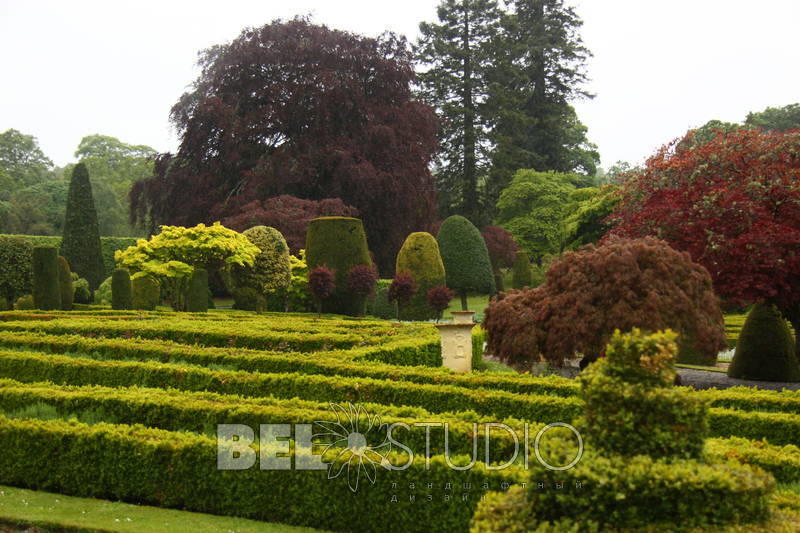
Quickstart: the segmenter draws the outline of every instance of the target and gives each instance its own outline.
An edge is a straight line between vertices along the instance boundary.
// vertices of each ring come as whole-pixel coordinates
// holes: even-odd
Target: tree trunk
[[[464,22],[462,36],[462,47],[464,56],[463,63],[463,76],[464,138],[463,142],[464,158],[463,211],[465,216],[474,222],[478,212],[476,161],[475,106],[473,100],[473,83],[471,39],[471,30],[468,1],[464,0],[462,4],[464,16]]]
[[[462,311],[467,311],[468,309],[467,292],[465,291],[460,293],[461,304],[462,306]]]

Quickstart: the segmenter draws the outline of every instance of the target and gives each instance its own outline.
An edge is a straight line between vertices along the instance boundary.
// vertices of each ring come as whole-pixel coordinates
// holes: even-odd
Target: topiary
[[[68,261],[62,256],[58,256],[59,286],[60,290],[61,310],[72,310],[74,298],[74,289],[71,270]]]
[[[261,312],[265,310],[267,295],[288,288],[291,282],[291,269],[288,246],[282,234],[274,228],[263,226],[256,226],[242,232],[260,251],[252,266],[230,265],[230,289],[235,299],[235,307],[240,309],[247,308]]]
[[[0,236],[0,299],[11,305],[20,295],[30,293],[32,285],[32,261],[33,245],[26,238]]]
[[[14,305],[14,309],[19,310],[31,310],[36,309],[33,299],[33,295],[24,295],[19,298]]]
[[[757,303],[750,311],[740,332],[733,359],[728,369],[728,376],[733,378],[771,381],[794,382],[800,381],[800,367],[796,356],[794,339],[785,320],[775,307],[766,303]]]
[[[124,268],[117,268],[112,271],[111,282],[111,303],[112,309],[119,310],[128,310],[132,309],[132,288],[130,274],[128,270]]]
[[[74,303],[87,304],[91,303],[92,299],[92,295],[90,290],[88,281],[83,278],[78,278],[77,274],[73,272],[72,277],[74,290],[73,301]]]
[[[399,301],[399,317],[403,320],[425,320],[437,318],[437,312],[429,306],[426,297],[428,290],[434,287],[445,283],[445,270],[436,240],[431,234],[424,232],[414,232],[407,237],[397,256],[396,265],[396,272],[407,272],[413,277],[417,290],[413,297],[406,302]]]
[[[196,268],[191,276],[186,296],[186,310],[189,312],[207,312],[209,307],[208,272],[204,269]]]
[[[308,228],[306,247],[307,264],[310,271],[320,265],[325,265],[336,273],[336,288],[333,294],[323,302],[322,311],[355,316],[363,312],[366,296],[354,292],[348,288],[347,277],[351,269],[358,265],[372,265],[362,222],[358,219],[346,217],[321,217],[311,221]]]
[[[513,275],[512,282],[514,290],[532,286],[532,267],[528,256],[525,251],[518,251],[516,253],[512,271]]]
[[[671,329],[680,333],[679,344],[694,342],[693,349],[704,357],[708,364],[715,364],[718,352],[727,346],[723,319],[718,299],[713,290],[710,274],[701,266],[692,262],[688,254],[676,251],[663,241],[651,238],[632,240],[613,238],[600,247],[590,245],[576,252],[569,252],[551,263],[545,283],[537,288],[517,291],[493,301],[485,311],[484,326],[489,333],[489,352],[509,364],[522,367],[542,358],[556,365],[562,364],[564,358],[579,354],[592,357],[599,356],[615,330],[627,331],[635,327],[651,330]]]
[[[112,277],[110,276],[106,278],[94,292],[94,304],[99,305],[110,306],[112,299]]]
[[[136,276],[131,280],[132,300],[132,309],[141,310],[155,310],[160,301],[160,287],[158,281],[151,277],[146,276]]]
[[[92,188],[87,169],[83,163],[78,163],[73,170],[69,187],[65,214],[63,236],[61,244],[61,254],[67,259],[73,270],[88,281],[92,289],[97,288],[103,279],[105,273],[96,211],[92,193]]]
[[[493,294],[495,290],[494,278],[487,248],[483,238],[476,227],[464,217],[455,215],[447,218],[442,224],[437,236],[440,251],[446,274],[446,285],[460,296],[463,310],[467,310],[467,297],[469,293],[478,294]]]
[[[38,246],[33,249],[32,269],[33,271],[33,296],[34,304],[37,309],[50,310],[56,310],[61,308],[59,277],[58,252],[56,248],[51,246]]]

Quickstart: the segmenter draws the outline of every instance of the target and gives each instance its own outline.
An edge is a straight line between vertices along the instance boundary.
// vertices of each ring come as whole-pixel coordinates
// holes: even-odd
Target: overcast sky
[[[390,29],[415,40],[420,20],[434,20],[437,0],[369,0],[149,1],[145,2],[0,0],[0,132],[13,128],[37,137],[44,152],[59,166],[71,162],[81,137],[94,133],[111,135],[131,144],[147,144],[160,151],[174,151],[178,141],[168,121],[168,111],[196,75],[195,62],[198,50],[234,39],[244,26],[258,26],[278,18],[310,13],[318,23],[373,36]],[[584,22],[583,39],[594,55],[588,66],[594,100],[575,103],[581,120],[589,127],[589,139],[598,145],[604,167],[620,160],[638,164],[659,146],[710,119],[742,121],[749,111],[800,102],[800,47],[797,43],[797,25],[800,20],[800,0],[673,0],[667,3],[648,0],[572,0]]]

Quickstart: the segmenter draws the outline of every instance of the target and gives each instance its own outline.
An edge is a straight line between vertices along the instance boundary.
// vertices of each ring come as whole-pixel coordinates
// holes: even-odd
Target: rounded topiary
[[[512,271],[513,274],[512,283],[514,289],[520,289],[532,286],[532,269],[529,257],[525,251],[518,251],[516,253]]]
[[[209,307],[209,299],[208,272],[204,269],[196,268],[190,278],[188,290],[186,296],[186,310],[189,312],[207,312]]]
[[[446,273],[446,285],[460,296],[463,310],[467,310],[467,294],[493,294],[495,290],[494,276],[486,244],[481,234],[475,226],[463,216],[455,215],[448,218],[441,224],[437,237],[440,252]]]
[[[33,258],[32,262],[33,270],[33,296],[34,304],[37,309],[50,310],[56,310],[61,308],[61,297],[59,281],[58,250],[54,247],[50,246],[40,246],[33,249]]]
[[[408,302],[399,302],[399,317],[404,320],[425,320],[437,318],[438,313],[427,304],[427,292],[434,287],[445,284],[445,270],[436,239],[431,234],[424,232],[414,232],[407,237],[397,256],[396,265],[396,272],[408,272],[414,279],[418,290]]]
[[[149,276],[138,276],[131,280],[132,298],[132,308],[138,310],[155,310],[160,300],[160,287],[158,281]]]
[[[112,271],[111,282],[111,303],[112,309],[119,310],[128,310],[132,309],[132,287],[130,275],[128,270],[123,268],[117,268]]]
[[[14,305],[14,309],[19,310],[31,310],[36,309],[33,299],[33,295],[24,295],[19,298]]]
[[[748,315],[740,332],[733,359],[728,370],[728,376],[734,378],[771,381],[796,382],[800,380],[800,366],[797,359],[793,337],[785,320],[774,306],[764,303],[759,303],[754,306]]]
[[[291,282],[291,267],[288,246],[282,234],[274,228],[265,226],[256,226],[242,232],[248,239],[261,250],[252,266],[231,265],[230,278],[231,292],[235,299],[235,307],[239,309],[248,309],[260,311],[265,310],[267,295],[287,288]]]
[[[112,298],[112,277],[110,276],[106,278],[94,292],[93,297],[94,304],[99,305],[110,306]]]
[[[76,274],[73,271],[72,276],[74,290],[73,299],[73,303],[90,304],[92,299],[92,295],[90,290],[88,281],[83,278],[78,278]]]
[[[306,246],[306,258],[309,271],[320,265],[325,265],[335,273],[336,288],[333,294],[323,302],[322,311],[355,316],[363,313],[366,295],[356,293],[348,288],[348,275],[351,269],[358,265],[372,265],[362,222],[358,219],[346,217],[321,217],[311,221],[308,226]]]
[[[97,288],[104,278],[105,272],[96,210],[92,194],[92,188],[87,169],[83,163],[78,163],[73,170],[69,187],[65,214],[63,236],[61,244],[61,254],[65,257],[76,273],[89,281],[91,289]]]
[[[72,278],[72,274],[68,261],[62,256],[58,256],[59,281],[61,305],[61,310],[71,310],[73,306],[74,296],[75,292]]]
[[[33,245],[26,239],[18,237],[10,237],[0,236],[0,299],[5,300],[10,306],[19,296],[31,292],[32,280],[32,261]]]

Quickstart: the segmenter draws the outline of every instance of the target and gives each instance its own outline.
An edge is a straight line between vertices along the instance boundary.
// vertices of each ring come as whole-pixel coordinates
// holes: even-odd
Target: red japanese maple
[[[709,269],[717,293],[730,303],[742,304],[764,300],[775,303],[798,330],[800,326],[800,130],[774,132],[746,129],[718,132],[714,138],[700,141],[694,138],[694,132],[663,147],[649,159],[640,174],[626,184],[621,205],[612,216],[621,223],[609,233],[629,237],[653,235],[665,240],[676,249],[687,251],[694,260]]]

